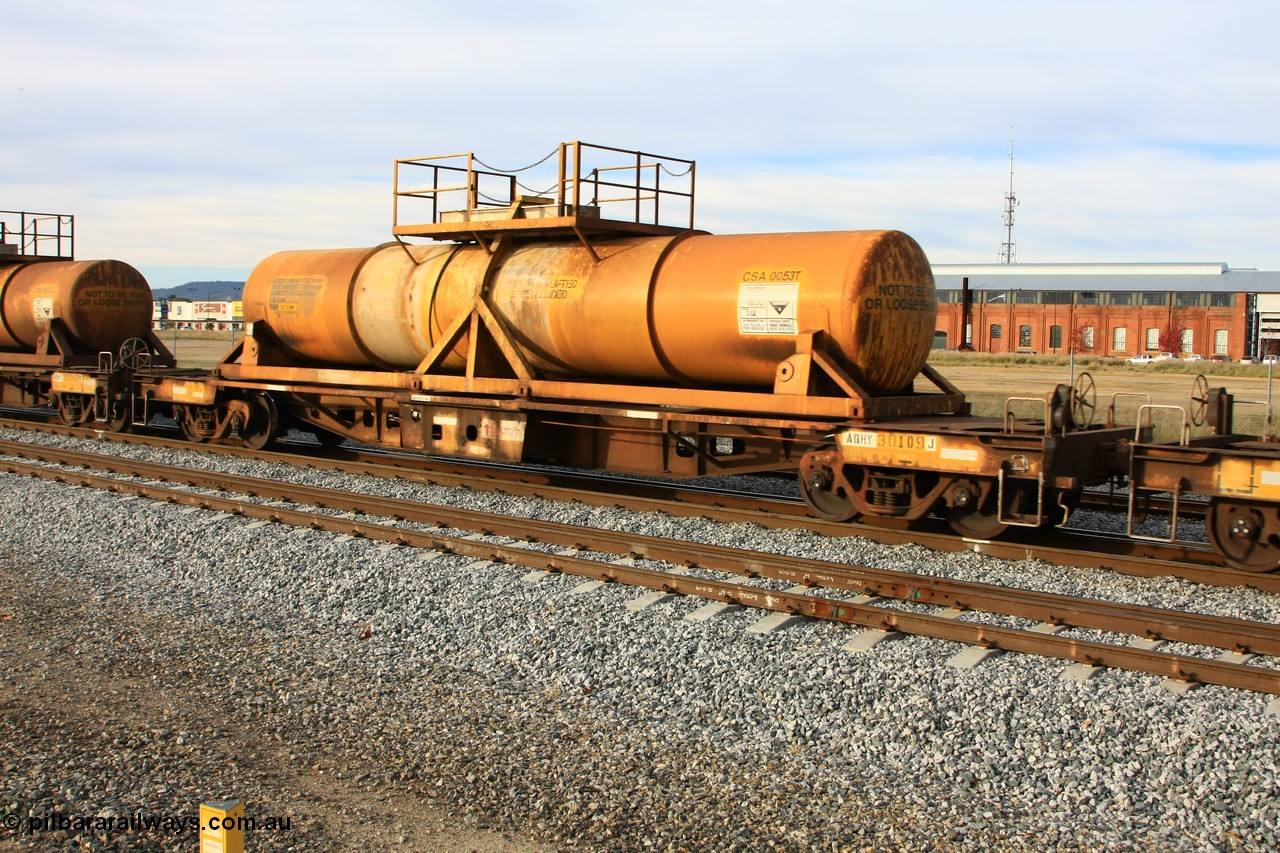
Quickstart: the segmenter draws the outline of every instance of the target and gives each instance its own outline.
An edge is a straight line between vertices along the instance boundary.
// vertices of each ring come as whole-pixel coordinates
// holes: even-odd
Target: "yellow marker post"
[[[200,842],[199,853],[244,853],[244,805],[242,801],[220,801],[201,804],[199,809],[200,831]]]

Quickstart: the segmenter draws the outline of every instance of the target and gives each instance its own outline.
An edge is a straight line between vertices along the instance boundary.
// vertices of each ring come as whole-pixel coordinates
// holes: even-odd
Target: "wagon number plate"
[[[936,452],[939,447],[938,437],[934,435],[924,435],[905,433],[879,432],[853,430],[843,431],[841,442],[843,446],[853,447],[928,452]]]

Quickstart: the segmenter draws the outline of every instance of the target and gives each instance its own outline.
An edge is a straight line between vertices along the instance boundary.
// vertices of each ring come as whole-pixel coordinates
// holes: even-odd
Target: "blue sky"
[[[159,288],[195,278],[242,278],[259,259],[281,249],[374,245],[389,238],[392,162],[397,158],[473,150],[493,166],[514,167],[538,160],[558,143],[575,139],[698,160],[698,226],[716,233],[899,227],[917,238],[935,263],[994,262],[1000,249],[1010,127],[1016,135],[1017,259],[1024,262],[1205,260],[1280,271],[1280,3],[1270,2],[790,2],[506,2],[475,4],[396,0],[183,4],[134,0],[0,0],[0,208],[76,214],[79,258],[115,257],[135,265]]]

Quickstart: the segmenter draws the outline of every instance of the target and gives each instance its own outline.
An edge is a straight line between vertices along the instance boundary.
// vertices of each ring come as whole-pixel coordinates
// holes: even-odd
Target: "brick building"
[[[1068,354],[1074,341],[1077,353],[1123,357],[1160,351],[1160,332],[1171,325],[1180,331],[1180,352],[1237,359],[1280,350],[1280,272],[1229,269],[1225,264],[1060,264],[934,265],[939,305],[934,347],[956,349],[964,341],[980,352],[1027,352]],[[968,278],[972,310],[967,330],[962,329],[962,281]]]

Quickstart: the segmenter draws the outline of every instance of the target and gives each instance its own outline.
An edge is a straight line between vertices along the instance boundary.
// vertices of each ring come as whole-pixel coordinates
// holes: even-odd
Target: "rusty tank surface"
[[[629,379],[685,385],[772,386],[779,363],[795,352],[797,336],[810,331],[825,331],[856,380],[872,393],[891,394],[908,388],[927,360],[936,317],[936,300],[930,266],[918,243],[900,231],[882,230],[720,236],[691,231],[682,234],[605,239],[589,247],[566,240],[531,241],[495,255],[475,244],[402,245],[393,243],[371,248],[281,252],[264,259],[250,274],[243,295],[246,321],[265,320],[280,345],[297,358],[314,364],[406,370],[414,369],[449,328],[481,300],[508,329],[530,365],[546,376]],[[452,355],[443,367],[463,369],[462,361]]]
[[[145,278],[133,266],[114,260],[67,261],[40,261],[0,266],[0,351],[32,351],[50,321],[59,319],[75,343],[89,352],[116,351],[128,339],[145,337],[149,334],[152,312],[152,292]]]

